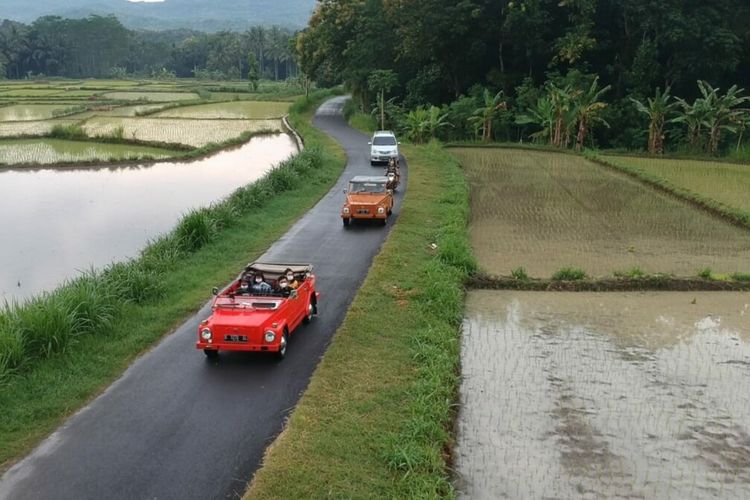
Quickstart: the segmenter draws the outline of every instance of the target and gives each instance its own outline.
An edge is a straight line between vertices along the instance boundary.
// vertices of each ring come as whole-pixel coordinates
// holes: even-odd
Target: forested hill
[[[28,22],[45,15],[59,15],[65,17],[85,17],[91,14],[105,15],[114,13],[125,26],[132,28],[163,29],[172,28],[192,28],[207,31],[215,31],[227,29],[243,30],[252,25],[276,25],[299,28],[306,24],[315,4],[315,0],[173,0],[142,2],[133,2],[126,0],[66,0],[62,3],[58,0],[1,0],[0,5],[0,18]]]

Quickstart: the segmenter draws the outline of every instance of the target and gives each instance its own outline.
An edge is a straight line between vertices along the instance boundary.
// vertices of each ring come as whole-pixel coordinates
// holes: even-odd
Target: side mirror
[[[292,290],[290,293],[290,298],[295,299],[298,297],[298,293],[297,290]]]
[[[214,296],[218,295],[219,291],[218,287],[213,287],[212,289],[212,293]]]
[[[372,142],[368,142],[368,145],[372,145]]]
[[[348,191],[347,189],[346,189],[344,189],[342,190],[345,195]]]
[[[398,140],[397,145],[401,145],[401,142],[399,141]]]

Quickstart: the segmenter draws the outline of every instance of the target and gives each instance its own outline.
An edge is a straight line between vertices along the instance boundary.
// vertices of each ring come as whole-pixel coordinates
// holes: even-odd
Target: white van
[[[370,146],[370,161],[371,165],[375,165],[378,163],[387,163],[390,158],[398,158],[399,154],[398,149],[399,142],[397,141],[394,133],[390,131],[375,131],[369,144]]]

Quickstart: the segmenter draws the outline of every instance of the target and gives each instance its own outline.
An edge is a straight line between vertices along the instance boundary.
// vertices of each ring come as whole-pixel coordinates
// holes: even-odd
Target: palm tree
[[[669,102],[672,98],[670,94],[670,88],[668,85],[663,92],[657,87],[654,98],[647,98],[647,105],[632,97],[630,99],[634,104],[639,112],[648,116],[650,120],[649,129],[648,150],[650,154],[657,155],[663,154],[664,148],[664,134],[663,130],[668,116],[672,113],[679,103],[675,101]]]
[[[583,147],[585,139],[589,131],[597,124],[602,124],[609,128],[609,124],[600,116],[601,112],[608,105],[601,100],[602,96],[612,88],[608,85],[600,89],[597,76],[592,83],[588,90],[578,93],[574,99],[575,107],[575,114],[578,125],[578,129],[576,143],[576,150],[581,151]]]
[[[507,104],[503,99],[503,90],[492,96],[488,89],[484,89],[483,96],[483,105],[475,110],[472,117],[469,118],[470,122],[482,130],[482,140],[486,142],[491,141],[493,136],[492,129],[492,125],[499,112],[507,109]]]

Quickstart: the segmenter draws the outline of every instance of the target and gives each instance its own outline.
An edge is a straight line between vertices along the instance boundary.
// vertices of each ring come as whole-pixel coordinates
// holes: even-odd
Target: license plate
[[[241,335],[225,335],[225,341],[232,342],[247,342],[247,336]]]
[[[369,214],[369,210],[365,210],[362,209],[358,210],[357,209],[357,214]]]

